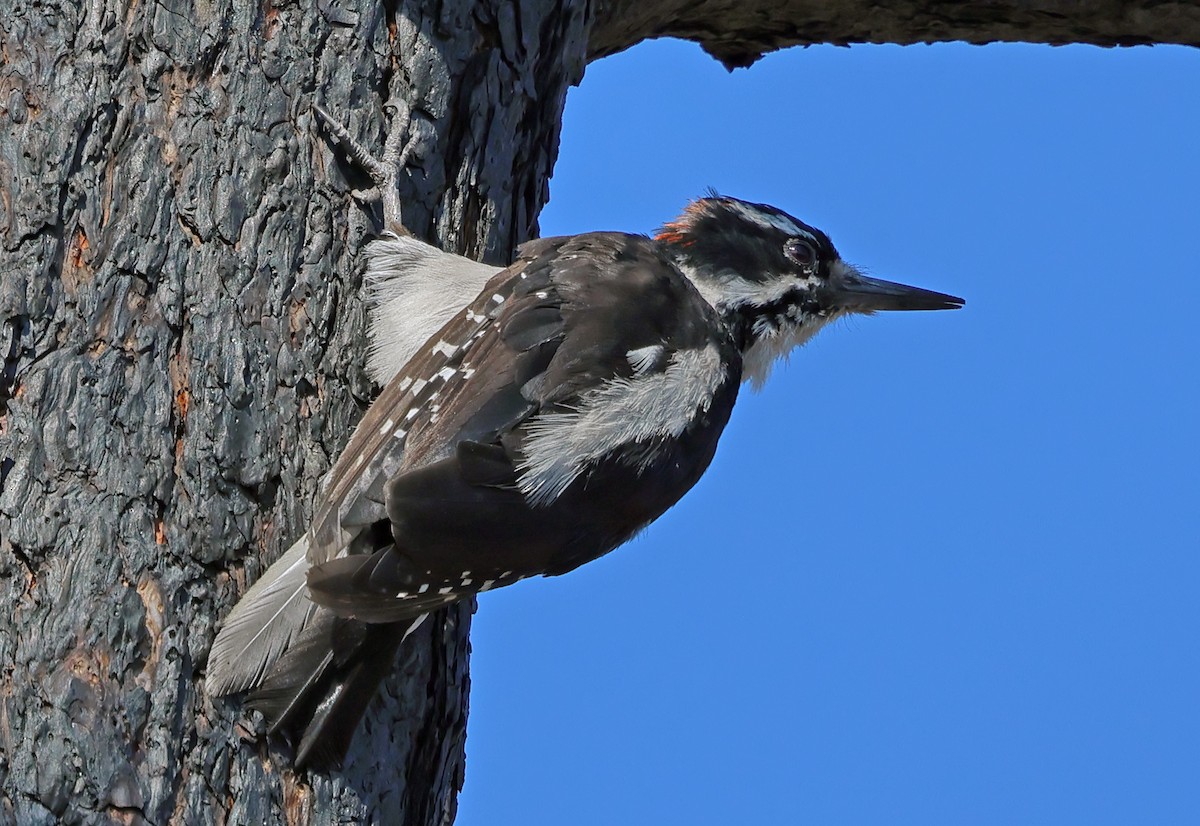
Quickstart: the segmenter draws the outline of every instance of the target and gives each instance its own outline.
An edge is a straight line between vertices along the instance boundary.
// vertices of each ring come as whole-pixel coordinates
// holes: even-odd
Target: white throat
[[[753,390],[757,391],[761,389],[777,363],[787,360],[792,351],[805,344],[831,321],[842,314],[836,313],[826,317],[808,317],[802,326],[790,326],[783,330],[770,331],[760,336],[753,345],[743,353],[743,382],[749,382]]]

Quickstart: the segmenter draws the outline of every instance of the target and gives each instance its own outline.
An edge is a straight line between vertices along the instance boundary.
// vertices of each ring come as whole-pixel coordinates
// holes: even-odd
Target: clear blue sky
[[[777,205],[830,233],[845,258],[881,276],[965,296],[964,311],[862,318],[823,332],[757,395],[744,392],[711,471],[687,498],[630,545],[564,578],[533,581],[482,597],[474,625],[467,777],[459,826],[661,824],[1200,824],[1200,368],[1196,332],[1200,287],[1200,50],[950,46],[790,49],[730,75],[692,44],[658,41],[595,64],[571,94],[544,235],[607,229],[649,232],[705,188]]]

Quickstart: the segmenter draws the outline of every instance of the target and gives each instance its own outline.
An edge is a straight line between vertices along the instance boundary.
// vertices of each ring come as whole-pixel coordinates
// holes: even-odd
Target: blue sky
[[[594,64],[568,101],[563,142],[541,230],[548,235],[609,228],[648,233],[706,187],[779,206],[830,233],[843,256],[878,276],[965,296],[964,311],[864,317],[825,331],[756,395],[744,392],[711,471],[687,498],[633,543],[563,578],[532,581],[482,597],[474,626],[467,778],[459,825],[508,824],[1192,824],[1200,822],[1200,449],[1200,387],[1194,317],[1200,302],[1200,50],[942,46],[790,49],[730,75],[692,44],[660,40]]]

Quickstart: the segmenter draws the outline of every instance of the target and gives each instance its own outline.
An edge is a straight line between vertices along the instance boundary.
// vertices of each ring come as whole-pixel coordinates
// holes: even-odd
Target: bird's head
[[[932,310],[961,308],[962,298],[872,278],[843,261],[827,235],[776,208],[713,194],[690,203],[679,218],[663,226],[655,238],[669,248],[676,262],[730,328],[743,353],[745,378],[760,387],[776,360],[802,344],[832,320],[848,314],[870,314],[882,310]]]

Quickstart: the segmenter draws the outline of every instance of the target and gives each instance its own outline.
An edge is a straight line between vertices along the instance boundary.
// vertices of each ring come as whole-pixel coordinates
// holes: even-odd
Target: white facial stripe
[[[699,277],[695,270],[681,264],[681,269],[709,304],[716,309],[744,306],[763,307],[777,302],[791,291],[812,289],[821,282],[816,275],[806,277],[792,276],[783,278],[769,277],[764,281],[752,281],[742,278],[735,273],[724,273],[715,277]]]
[[[743,381],[750,383],[755,390],[761,389],[777,361],[788,356],[792,350],[804,344],[832,320],[843,315],[838,312],[825,317],[810,316],[802,319],[797,312],[788,311],[787,316],[795,322],[780,330],[773,327],[767,319],[759,319],[754,329],[759,338],[743,355]],[[739,306],[766,306],[783,297],[789,290],[815,287],[819,280],[814,276],[805,278],[793,277],[781,281],[769,279],[767,283],[750,282],[731,273],[718,277],[702,277],[696,270],[680,263],[680,268],[709,304],[719,311]],[[847,272],[858,272],[853,267],[838,260],[830,266],[835,279]]]
[[[757,210],[747,205],[737,201],[728,201],[727,203],[732,210],[742,217],[760,226],[779,230],[789,235],[804,238],[816,245],[817,239],[813,234],[800,226],[786,215]]]
[[[723,302],[726,306],[747,305],[761,307],[780,302],[789,292],[811,290],[820,284],[820,279],[815,276],[768,279],[765,283],[736,278],[722,286]]]
[[[711,344],[702,349],[679,351],[673,355],[664,371],[628,379],[615,379],[586,394],[574,411],[541,414],[530,422],[518,486],[532,505],[543,505],[552,502],[581,474],[587,465],[621,446],[660,437],[672,438],[681,435],[700,410],[704,411],[727,376],[716,345]]]

